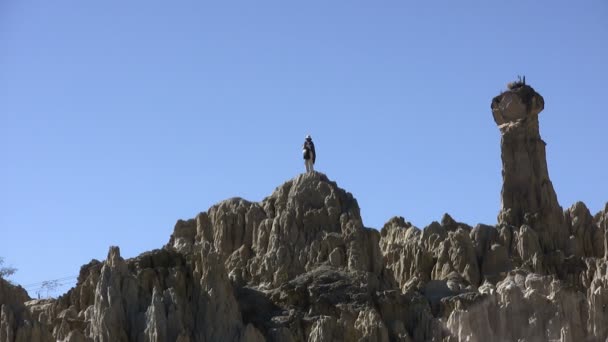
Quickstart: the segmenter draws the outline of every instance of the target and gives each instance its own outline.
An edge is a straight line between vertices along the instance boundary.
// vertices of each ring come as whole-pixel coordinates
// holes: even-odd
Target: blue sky
[[[109,245],[119,245],[125,258],[166,244],[177,219],[190,218],[225,198],[239,196],[258,202],[285,181],[305,170],[299,149],[306,134],[311,133],[318,149],[317,168],[357,197],[366,226],[380,228],[390,217],[400,215],[422,228],[445,213],[470,224],[496,222],[501,184],[500,135],[490,112],[491,99],[520,74],[545,98],[546,106],[540,118],[552,182],[564,209],[580,199],[595,213],[608,201],[606,142],[607,113],[603,101],[608,89],[608,4],[604,1],[567,2],[553,1],[520,2],[292,1],[157,2],[153,1],[4,1],[0,2],[0,256],[19,270],[11,279],[24,285],[76,275],[80,266],[93,258],[104,259]]]

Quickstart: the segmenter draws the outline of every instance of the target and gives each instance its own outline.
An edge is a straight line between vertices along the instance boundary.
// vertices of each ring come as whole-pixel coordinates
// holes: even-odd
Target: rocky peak
[[[323,174],[317,172],[310,174],[302,174],[278,187],[270,196],[257,204],[235,197],[212,207],[208,212],[199,214],[195,220],[178,221],[168,247],[187,254],[194,250],[197,244],[207,242],[216,250],[227,264],[231,277],[240,283],[262,283],[272,287],[285,282],[320,265],[327,264],[352,270],[380,273],[381,263],[378,245],[373,243],[379,241],[379,233],[363,226],[357,202],[352,195],[340,188]]]
[[[31,300],[24,291],[0,279],[0,342],[207,341],[384,341],[606,341],[608,336],[608,205],[593,217],[582,201],[562,212],[548,176],[544,143],[540,138],[537,119],[545,100],[523,81],[515,83],[492,101],[493,116],[501,132],[503,172],[502,203],[497,225],[467,225],[446,214],[440,220],[420,229],[402,217],[389,219],[380,232],[364,227],[356,199],[322,173],[301,174],[276,188],[272,194],[258,203],[235,197],[221,202],[190,219],[177,221],[168,243],[162,248],[125,260],[117,247],[110,247],[106,260],[93,260],[81,268],[76,286],[59,299]]]
[[[547,252],[565,248],[568,235],[561,208],[549,177],[546,159],[545,144],[540,135],[538,116],[544,108],[544,98],[528,85],[518,83],[494,98],[491,107],[494,119],[501,132],[501,150],[503,185],[501,193],[501,208],[498,218],[498,223],[519,227],[525,223],[537,231],[543,251]]]

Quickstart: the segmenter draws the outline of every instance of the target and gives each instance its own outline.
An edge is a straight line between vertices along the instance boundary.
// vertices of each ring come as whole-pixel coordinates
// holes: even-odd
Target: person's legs
[[[306,169],[307,173],[311,173],[314,172],[313,163],[312,159],[309,159],[305,160]]]
[[[309,160],[310,166],[310,172],[313,173],[314,171],[314,164],[312,160],[312,159]]]

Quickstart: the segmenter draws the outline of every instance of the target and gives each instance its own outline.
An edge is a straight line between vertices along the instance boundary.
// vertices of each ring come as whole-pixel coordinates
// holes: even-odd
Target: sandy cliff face
[[[446,216],[421,230],[400,217],[391,218],[380,231],[364,227],[356,200],[321,173],[301,175],[279,186],[270,196],[258,203],[236,198],[223,201],[192,219],[178,221],[166,246],[125,261],[118,247],[111,247],[105,261],[92,261],[81,268],[76,287],[56,300],[32,301],[23,290],[0,279],[0,342],[30,341],[474,341],[606,341],[608,335],[608,206],[594,217],[582,202],[562,211],[548,176],[544,147],[538,128],[538,116],[545,102],[531,87],[519,84],[493,100],[492,112],[501,132],[503,171],[502,206],[496,226],[479,225],[472,227]]]
[[[30,298],[22,287],[16,286],[1,278],[0,279],[0,341],[36,342],[43,341],[51,341],[52,337],[47,325],[39,321],[24,303],[28,302]]]

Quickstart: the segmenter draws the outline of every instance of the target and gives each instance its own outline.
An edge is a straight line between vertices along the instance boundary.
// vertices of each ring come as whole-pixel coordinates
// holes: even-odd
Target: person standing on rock
[[[314,144],[310,135],[307,135],[303,146],[303,157],[305,161],[306,170],[309,174],[310,173],[314,172],[314,165],[316,158],[316,153],[315,149]]]

